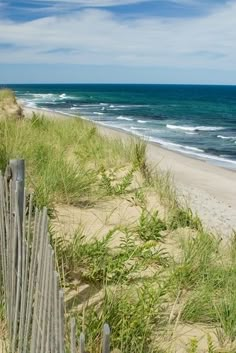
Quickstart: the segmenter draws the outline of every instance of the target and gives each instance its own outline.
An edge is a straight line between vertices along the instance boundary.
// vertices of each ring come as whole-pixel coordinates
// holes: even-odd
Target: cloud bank
[[[14,64],[27,63],[51,64],[56,63],[90,65],[107,65],[120,66],[189,68],[194,69],[205,68],[221,70],[221,69],[234,70],[236,59],[236,43],[235,39],[236,17],[236,1],[230,1],[223,7],[219,7],[213,12],[203,17],[174,19],[154,16],[124,19],[106,9],[85,9],[65,15],[45,17],[35,20],[18,23],[11,20],[0,18],[0,63],[10,63]],[[105,4],[114,5],[141,2],[137,0],[91,0],[81,1],[74,0],[75,3],[98,6]]]

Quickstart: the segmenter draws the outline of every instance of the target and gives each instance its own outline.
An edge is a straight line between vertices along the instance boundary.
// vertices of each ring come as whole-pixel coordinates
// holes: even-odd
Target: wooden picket
[[[48,234],[48,222],[47,209],[39,210],[34,208],[32,195],[26,198],[25,181],[25,164],[23,160],[11,160],[5,174],[0,176],[0,253],[1,259],[0,270],[1,285],[3,290],[5,307],[5,316],[8,332],[8,352],[13,353],[65,353],[65,327],[64,294],[59,282],[59,276],[56,271],[54,254]],[[71,326],[70,349],[71,353],[85,353],[85,335],[81,334],[77,345],[76,338],[76,324],[75,319],[71,318]],[[106,323],[103,332],[102,353],[110,353],[110,328]]]

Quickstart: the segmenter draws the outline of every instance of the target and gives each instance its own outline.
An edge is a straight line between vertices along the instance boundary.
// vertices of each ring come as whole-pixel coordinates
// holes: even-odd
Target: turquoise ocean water
[[[72,85],[67,84],[47,85],[8,85],[15,90],[17,97],[30,107],[38,107],[63,113],[69,116],[81,115],[90,120],[143,137],[149,141],[158,143],[168,149],[172,150],[228,168],[236,170],[236,86],[212,86],[190,85],[114,85],[84,84]]]

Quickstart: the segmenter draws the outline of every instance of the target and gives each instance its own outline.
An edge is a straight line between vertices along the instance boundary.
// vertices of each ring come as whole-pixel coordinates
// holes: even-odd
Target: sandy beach
[[[226,238],[231,235],[236,226],[236,172],[212,165],[206,162],[194,159],[184,155],[164,149],[157,144],[152,143],[148,143],[147,155],[149,163],[155,168],[170,172],[173,176],[175,184],[177,188],[180,199],[190,207],[195,212],[199,215],[206,227]],[[130,134],[97,124],[99,131],[103,134],[116,137],[125,140],[130,138]],[[40,112],[51,118],[64,118],[69,119],[69,117],[58,113],[48,112],[44,110],[23,107],[25,116],[31,116],[33,112]]]

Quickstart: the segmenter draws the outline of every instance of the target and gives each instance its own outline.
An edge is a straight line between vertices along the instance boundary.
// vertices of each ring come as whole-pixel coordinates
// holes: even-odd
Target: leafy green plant
[[[139,189],[140,190],[136,190],[135,194],[135,198],[140,204],[142,208],[144,208],[146,204],[146,199],[145,194],[143,190]]]
[[[129,170],[119,183],[114,184],[112,178],[109,176],[107,174],[104,167],[102,167],[101,170],[101,182],[100,184],[102,188],[106,191],[106,194],[110,196],[115,195],[121,195],[127,192],[128,187],[132,184],[132,183],[135,170],[133,167],[130,171]]]
[[[146,241],[153,240],[157,241],[161,241],[163,240],[163,236],[162,231],[166,230],[166,226],[165,222],[161,220],[158,214],[158,211],[154,211],[153,213],[148,212],[147,210],[143,209],[139,220],[139,223],[136,230],[138,235],[142,240]]]
[[[180,207],[176,207],[170,212],[169,223],[169,228],[173,230],[174,230],[180,227],[187,227],[198,230],[198,231],[202,231],[203,229],[202,223],[199,217],[193,214],[192,210],[188,208],[189,209],[184,209]]]
[[[121,352],[140,353],[149,353],[160,352],[155,346],[153,338],[153,333],[163,322],[163,305],[165,292],[165,288],[158,288],[144,283],[142,286],[135,286],[131,291],[122,287],[118,287],[116,291],[109,290],[109,288],[105,288],[105,297],[101,305],[85,308],[83,315],[77,315],[78,328],[80,331],[82,325],[87,337],[87,349],[97,353],[99,349],[101,341],[101,333],[103,323],[108,321],[111,328],[111,349],[118,348]]]
[[[216,350],[213,343],[211,335],[210,336],[208,333],[207,338],[208,352],[206,353],[216,353]]]
[[[198,342],[196,338],[192,338],[190,341],[190,342],[187,353],[197,353],[198,349]]]
[[[124,236],[115,252],[112,252],[108,244],[115,235],[118,228],[114,228],[101,240],[96,239],[88,242],[84,237],[82,231],[75,233],[74,238],[70,241],[64,241],[63,239],[56,237],[55,242],[55,246],[57,250],[57,256],[60,260],[61,266],[63,266],[63,272],[67,273],[69,277],[73,273],[78,273],[83,280],[96,283],[100,283],[104,282],[109,283],[123,283],[131,280],[138,275],[150,265],[157,265],[165,262],[165,254],[159,249],[153,249],[153,244],[146,245],[144,244],[136,244],[134,238],[124,229]]]

